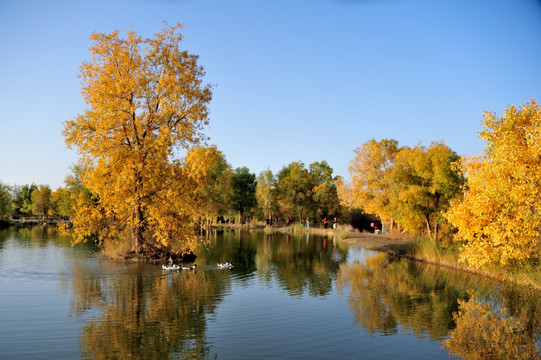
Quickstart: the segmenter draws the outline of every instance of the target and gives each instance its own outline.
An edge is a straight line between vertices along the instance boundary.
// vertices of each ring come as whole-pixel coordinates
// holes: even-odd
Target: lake
[[[420,264],[355,247],[349,247],[337,240],[311,234],[290,234],[243,231],[214,231],[208,235],[208,243],[198,251],[197,270],[163,270],[159,264],[121,263],[101,259],[92,245],[70,246],[70,239],[58,233],[54,227],[34,226],[0,230],[0,359],[344,359],[448,359],[451,353],[462,357],[504,347],[507,355],[538,357],[540,327],[539,294],[532,290],[512,288],[474,275]],[[453,316],[461,303],[467,305],[462,309],[463,320],[457,322]],[[220,269],[215,264],[233,261],[234,269]]]

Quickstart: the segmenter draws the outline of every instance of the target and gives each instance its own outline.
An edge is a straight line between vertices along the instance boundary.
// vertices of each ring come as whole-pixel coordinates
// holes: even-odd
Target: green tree
[[[340,209],[340,204],[337,191],[337,178],[332,176],[333,170],[326,161],[310,163],[309,172],[312,188],[311,195],[311,199],[315,209],[315,214],[318,218],[332,216],[338,216]]]
[[[299,161],[291,163],[280,171],[277,176],[277,201],[281,214],[285,217],[290,217],[302,222],[313,209],[311,202],[312,188],[309,174],[303,163]]]
[[[257,205],[256,193],[257,183],[255,174],[250,173],[248,167],[241,167],[235,169],[232,177],[231,190],[229,197],[230,208],[239,213],[239,223],[242,225],[244,221],[244,214]]]
[[[0,220],[7,220],[7,219],[11,214],[12,209],[11,208],[11,200],[12,202],[10,191],[10,187],[7,185],[0,182]]]
[[[63,216],[72,216],[74,212],[75,201],[69,189],[64,187],[60,187],[51,193],[51,201],[53,212],[58,215]]]
[[[13,197],[12,208],[15,215],[32,215],[32,192],[37,189],[37,185],[33,184],[29,185],[27,184],[22,186],[14,186],[12,190],[13,190]]]

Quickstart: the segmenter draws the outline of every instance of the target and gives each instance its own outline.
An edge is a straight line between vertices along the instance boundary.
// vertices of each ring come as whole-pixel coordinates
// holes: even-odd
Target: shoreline
[[[287,233],[311,233],[319,235],[335,236],[337,240],[351,246],[361,247],[370,250],[382,252],[397,257],[404,258],[409,260],[455,270],[462,271],[480,276],[489,278],[509,284],[524,287],[528,287],[537,291],[541,291],[541,284],[518,270],[514,271],[509,271],[505,269],[499,269],[473,268],[457,262],[449,262],[444,259],[434,258],[428,258],[416,255],[410,251],[410,245],[415,243],[415,239],[408,240],[392,238],[386,235],[352,231],[316,228],[311,229],[290,227],[279,227],[273,228],[262,226],[243,226],[242,228],[238,225],[225,224],[223,225],[213,225],[210,227],[216,229],[225,228],[236,230],[252,230]],[[337,236],[337,232],[347,233],[347,237],[341,237]]]
[[[404,254],[409,244],[413,243],[413,240],[397,239],[392,238],[384,234],[377,234],[365,232],[351,231],[339,229],[309,228],[311,229],[291,227],[271,227],[259,225],[255,226],[250,225],[246,226],[242,226],[229,224],[210,225],[211,229],[251,230],[265,231],[269,232],[294,233],[308,233],[325,236],[333,236],[338,238],[338,240],[349,245],[358,246],[370,250],[385,252],[394,255]],[[341,237],[336,233],[341,233],[340,235],[347,233],[347,237]]]

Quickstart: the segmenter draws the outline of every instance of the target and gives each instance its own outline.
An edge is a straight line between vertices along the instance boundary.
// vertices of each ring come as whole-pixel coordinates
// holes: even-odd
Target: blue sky
[[[48,1],[0,0],[0,181],[9,184],[48,184],[54,189],[61,185],[78,154],[66,148],[61,134],[63,121],[74,117],[86,109],[80,93],[79,66],[88,58],[89,36],[92,32],[135,31],[146,38],[163,29],[162,21],[184,23],[184,48],[198,55],[207,74],[205,80],[215,86],[210,111],[210,125],[206,132],[234,167],[246,166],[256,174],[268,168],[275,173],[292,161],[302,161],[307,167],[311,162],[326,160],[338,175],[347,177],[354,149],[370,139],[394,138],[403,146],[413,146],[442,140],[460,155],[481,153],[484,145],[478,138],[484,109],[502,114],[507,106],[524,104],[532,98],[541,102],[541,2],[530,0],[486,1],[478,0],[252,0],[240,1],[212,0]]]

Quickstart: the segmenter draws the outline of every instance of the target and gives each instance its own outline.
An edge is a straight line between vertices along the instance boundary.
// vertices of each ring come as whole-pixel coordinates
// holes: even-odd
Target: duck
[[[228,261],[224,263],[218,263],[217,266],[221,268],[226,268],[230,269],[233,268],[233,263]]]
[[[177,265],[173,265],[169,266],[164,264],[162,265],[162,269],[167,270],[178,270],[179,268],[179,266]]]
[[[193,265],[192,267],[183,266],[181,267],[183,271],[184,270],[194,270],[194,271],[196,270],[196,266],[198,265],[194,264]]]

